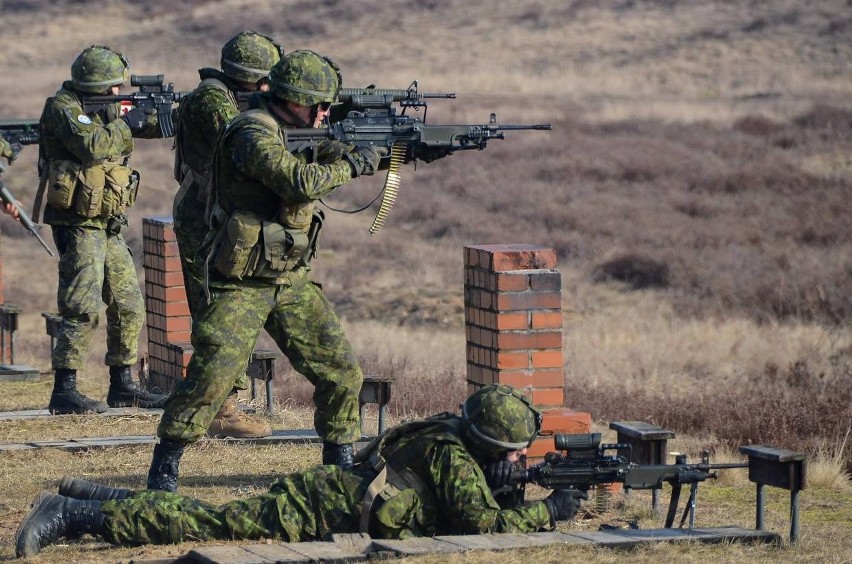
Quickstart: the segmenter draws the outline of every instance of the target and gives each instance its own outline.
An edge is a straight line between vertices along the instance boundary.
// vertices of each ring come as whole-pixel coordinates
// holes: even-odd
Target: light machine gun
[[[400,182],[399,169],[406,162],[417,159],[418,152],[439,150],[449,154],[463,150],[483,150],[491,139],[504,139],[504,132],[512,130],[552,130],[551,124],[519,125],[502,125],[497,123],[496,116],[493,112],[487,124],[477,125],[425,124],[426,98],[455,98],[455,94],[446,93],[436,94],[417,93],[415,81],[408,90],[366,89],[342,89],[341,100],[353,106],[346,116],[322,128],[287,129],[287,149],[294,152],[316,147],[322,140],[333,139],[350,145],[381,147],[388,149],[390,162],[383,190],[380,208],[370,228],[370,233],[374,234],[382,227],[397,196]],[[423,119],[405,114],[405,109],[412,108],[424,108]],[[396,101],[403,109],[399,115],[392,105]]]
[[[678,455],[675,465],[641,465],[629,462],[631,445],[618,443],[600,444],[601,433],[586,434],[555,434],[555,448],[564,452],[551,452],[546,454],[543,462],[530,467],[513,475],[512,482],[520,485],[531,483],[553,490],[571,490],[586,491],[597,484],[622,483],[625,490],[638,489],[661,489],[664,483],[671,484],[672,490],[665,526],[671,529],[678,507],[681,490],[684,484],[690,484],[690,496],[679,525],[682,528],[688,516],[691,528],[694,523],[694,518],[698,483],[717,478],[716,470],[749,467],[748,463],[733,463],[709,464],[709,457],[705,454],[701,463],[687,464],[685,455]],[[605,452],[616,451],[614,455]]]
[[[106,105],[118,102],[127,102],[137,107],[151,112],[156,111],[162,138],[174,137],[175,131],[172,116],[173,104],[177,103],[187,93],[174,90],[174,83],[164,83],[164,75],[158,75],[131,75],[130,80],[132,86],[140,87],[138,91],[125,94],[86,96],[83,100],[84,110],[88,113],[95,111]]]

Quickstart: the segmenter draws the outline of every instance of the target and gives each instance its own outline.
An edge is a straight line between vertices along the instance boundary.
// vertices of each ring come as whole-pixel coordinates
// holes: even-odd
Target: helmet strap
[[[285,116],[285,121],[297,128],[308,128],[313,124],[313,120],[309,123],[297,115],[291,110],[286,102],[280,101],[273,98],[272,102],[276,107]],[[312,116],[314,111],[316,109],[312,110]]]

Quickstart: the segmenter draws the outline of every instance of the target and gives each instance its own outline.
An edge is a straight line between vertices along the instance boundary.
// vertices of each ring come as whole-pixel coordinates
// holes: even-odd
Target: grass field
[[[719,457],[732,457],[740,444],[766,442],[812,455],[812,488],[803,491],[802,541],[797,547],[662,546],[627,554],[595,550],[500,553],[505,560],[688,561],[843,562],[852,559],[849,472],[852,468],[852,111],[852,18],[847,0],[757,2],[668,0],[540,0],[260,1],[236,0],[165,2],[34,0],[1,3],[3,47],[0,51],[0,119],[36,117],[83,47],[101,42],[126,52],[136,74],[164,73],[181,91],[195,87],[197,68],[217,65],[220,46],[241,29],[255,29],[279,39],[287,49],[312,48],[332,56],[342,65],[346,84],[402,88],[417,78],[423,91],[457,92],[456,101],[434,101],[427,122],[484,123],[493,110],[502,123],[553,123],[553,132],[512,132],[486,149],[404,169],[400,197],[381,233],[368,235],[372,214],[329,213],[315,274],[332,300],[368,373],[398,377],[390,407],[393,420],[456,407],[465,394],[461,248],[471,244],[530,243],[556,248],[562,278],[567,407],[589,412],[601,431],[613,420],[639,419],[677,431],[677,448],[693,455],[708,447]],[[22,307],[16,361],[46,372],[43,382],[3,385],[0,410],[45,408],[50,392],[48,342],[40,312],[55,310],[56,265],[21,228],[4,219],[0,249],[6,300]],[[141,487],[151,452],[142,447],[75,454],[46,451],[0,457],[0,559],[12,558],[11,540],[31,498],[69,472],[127,487]],[[257,492],[277,473],[318,461],[314,447],[255,449],[205,443],[189,449],[184,466],[185,492],[214,502]],[[141,266],[141,218],[170,213],[174,187],[169,141],[139,141],[132,161],[144,178],[127,237]],[[0,422],[0,443],[40,438],[152,433],[157,420],[144,416],[118,421],[67,417],[25,424]],[[753,487],[744,483],[703,485],[698,519],[705,524],[753,525]],[[182,554],[187,547],[112,550],[89,541],[47,551],[41,560],[116,561]],[[311,388],[289,370],[276,384],[282,408],[274,426],[307,426]],[[27,206],[33,201],[37,151],[30,146],[2,179]],[[371,200],[381,187],[381,178],[354,181],[327,199],[333,207],[353,208]],[[85,392],[105,396],[104,339],[99,336],[80,385]],[[581,527],[629,519],[638,511],[642,527],[656,526],[652,517],[627,504],[619,510],[568,526]],[[773,492],[768,512],[769,528],[782,533],[788,528],[784,492]],[[469,555],[458,560],[483,562],[496,556]]]

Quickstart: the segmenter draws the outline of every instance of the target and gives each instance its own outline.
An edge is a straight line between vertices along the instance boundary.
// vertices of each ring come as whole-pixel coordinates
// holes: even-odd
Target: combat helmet
[[[272,69],[269,74],[269,81],[270,91],[275,98],[305,106],[312,106],[322,103],[334,103],[337,99],[342,79],[339,68],[332,60],[313,51],[307,50],[298,50],[287,54]]]
[[[269,37],[253,31],[243,31],[228,41],[222,48],[220,65],[224,73],[229,77],[239,82],[254,83],[266,78],[270,70],[283,56],[283,50],[280,44]]]
[[[462,416],[466,438],[476,450],[496,457],[508,451],[523,449],[531,444],[541,428],[541,414],[524,394],[510,386],[493,384],[481,388],[469,397],[462,405]]]
[[[100,93],[112,86],[120,85],[128,81],[130,77],[129,63],[123,55],[107,46],[94,45],[85,49],[74,61],[71,68],[72,84],[76,90],[88,93]]]

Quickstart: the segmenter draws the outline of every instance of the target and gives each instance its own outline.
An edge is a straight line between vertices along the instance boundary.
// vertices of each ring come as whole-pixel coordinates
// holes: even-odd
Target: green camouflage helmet
[[[94,45],[85,49],[74,61],[71,68],[72,84],[76,90],[89,93],[100,93],[105,91],[110,87],[120,85],[128,81],[130,77],[129,65],[127,59],[120,53],[106,46]]]
[[[304,106],[312,106],[323,102],[334,103],[337,99],[341,81],[340,71],[336,64],[328,58],[309,50],[298,50],[288,54],[278,63],[273,67],[269,74],[270,92],[277,98]]]
[[[222,48],[220,65],[224,73],[231,78],[237,81],[249,83],[255,83],[266,78],[270,70],[283,56],[283,50],[280,44],[269,37],[253,31],[243,31],[228,41]]]
[[[533,407],[529,399],[519,391],[506,385],[492,384],[479,389],[466,400],[462,406],[462,417],[465,423],[465,430],[467,437],[478,450],[496,455],[509,451],[522,449],[529,446],[538,434],[541,426],[541,413]]]

